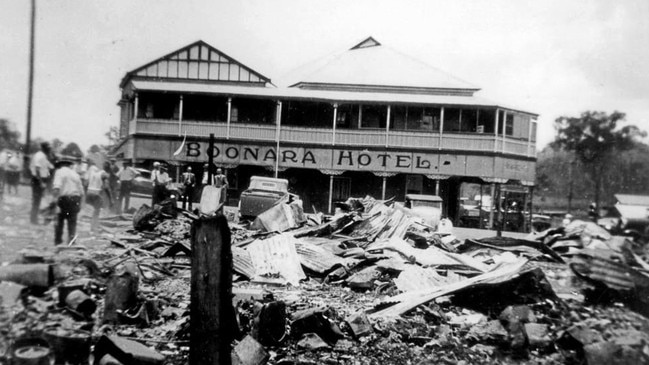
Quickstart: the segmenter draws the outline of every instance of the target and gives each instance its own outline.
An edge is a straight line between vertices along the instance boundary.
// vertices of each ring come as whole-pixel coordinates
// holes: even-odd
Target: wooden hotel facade
[[[216,147],[212,152],[215,163],[227,171],[232,197],[236,200],[252,175],[278,176],[288,179],[293,190],[302,196],[307,210],[332,212],[332,203],[353,196],[372,195],[377,198],[403,199],[406,193],[435,194],[444,198],[447,214],[453,218],[458,212],[459,185],[464,182],[486,184],[516,184],[529,191],[535,179],[536,114],[501,105],[474,95],[478,88],[389,48],[370,37],[346,51],[318,62],[306,73],[284,87],[277,87],[267,77],[202,41],[196,42],[127,73],[120,84],[122,90],[120,131],[123,141],[117,151],[118,156],[147,166],[154,161],[165,161],[176,166],[191,165],[199,175],[207,158],[209,134],[215,134]]]

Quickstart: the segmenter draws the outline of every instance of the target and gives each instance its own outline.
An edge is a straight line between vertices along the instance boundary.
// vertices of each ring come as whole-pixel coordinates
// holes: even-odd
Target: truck
[[[251,220],[281,201],[289,201],[292,199],[300,199],[297,195],[288,192],[288,180],[284,179],[259,176],[251,176],[249,187],[241,193],[239,201],[239,220]]]

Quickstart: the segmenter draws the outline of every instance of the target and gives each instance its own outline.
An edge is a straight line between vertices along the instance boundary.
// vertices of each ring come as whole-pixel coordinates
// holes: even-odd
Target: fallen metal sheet
[[[288,204],[280,203],[273,206],[264,212],[258,215],[254,222],[253,227],[259,229],[265,230],[267,232],[283,232],[289,229],[298,227],[298,226],[306,221],[301,205],[296,201],[295,201]]]
[[[335,255],[341,256],[347,250],[341,246],[342,239],[334,239],[322,237],[306,237],[299,237],[300,242],[302,242],[317,246]],[[298,237],[297,234],[293,236]]]
[[[295,246],[300,259],[301,264],[308,269],[321,274],[325,274],[335,267],[338,266],[345,265],[346,261],[342,258],[337,256],[323,248],[304,241],[296,239]]]
[[[594,238],[599,238],[605,241],[611,240],[612,235],[602,227],[593,222],[590,222],[578,220],[575,220],[565,227],[565,231],[564,235],[566,238],[577,237],[582,237],[582,238],[586,236]]]
[[[400,238],[393,237],[388,240],[378,241],[368,246],[367,250],[389,250],[397,252],[407,258],[413,258],[418,263],[425,266],[463,267],[467,267],[475,270],[478,272],[484,272],[488,271],[489,267],[481,262],[467,255],[457,254],[446,252],[435,247],[430,247],[426,249],[416,249]]]
[[[232,246],[233,262],[233,270],[249,279],[254,277],[255,271],[255,266],[254,266],[249,252],[239,247]]]
[[[437,273],[436,269],[428,268],[423,268],[419,266],[411,265],[407,265],[405,269],[393,281],[397,288],[402,292],[407,292],[420,290],[424,290],[451,284],[464,279],[450,271],[448,272],[448,276],[443,276]]]
[[[381,303],[379,306],[392,305],[370,314],[370,318],[391,317],[395,317],[404,314],[420,305],[427,303],[439,297],[450,294],[473,285],[485,283],[500,283],[511,279],[521,274],[523,266],[528,262],[525,258],[513,263],[503,263],[492,268],[492,270],[483,274],[454,283],[427,290],[414,291],[401,294],[388,298]]]
[[[465,244],[468,246],[468,251],[471,251],[471,245],[481,247],[486,247],[503,251],[516,252],[531,257],[546,255],[558,262],[564,262],[560,255],[543,243],[538,241],[534,241],[505,237],[492,237],[490,238],[474,239],[476,240],[469,239],[465,240]]]
[[[611,260],[609,253],[598,250],[592,250],[584,249],[578,253],[570,264],[570,268],[580,277],[592,282],[606,285],[610,289],[626,291],[632,291],[638,289],[638,287],[645,287],[649,289],[649,278],[626,264],[621,262]]]
[[[402,211],[391,208],[381,204],[374,204],[365,216],[364,214],[365,219],[354,226],[353,231],[350,235],[356,237],[365,237],[367,241],[371,242],[377,239],[389,238],[393,237],[404,238],[409,227],[419,221],[419,219],[407,215]]]
[[[298,285],[300,280],[304,280],[306,276],[301,266],[299,257],[295,246],[297,239],[290,234],[285,233],[263,240],[256,240],[246,247],[246,250],[250,255],[255,271],[255,278],[274,278],[279,276],[292,285]]]

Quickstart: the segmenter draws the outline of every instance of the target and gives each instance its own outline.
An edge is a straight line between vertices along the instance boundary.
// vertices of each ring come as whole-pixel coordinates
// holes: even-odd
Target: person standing
[[[40,146],[41,149],[33,155],[30,164],[32,195],[32,203],[30,217],[30,222],[33,224],[39,224],[38,215],[41,201],[50,177],[50,170],[53,166],[47,156],[51,153],[49,143],[43,142]]]
[[[122,170],[118,172],[119,184],[119,195],[117,207],[117,213],[120,214],[124,211],[129,210],[130,197],[135,177],[139,174],[131,165],[130,161],[124,161]],[[124,204],[122,207],[122,202]]]
[[[192,207],[194,195],[194,189],[196,184],[196,180],[195,175],[192,171],[191,166],[188,166],[186,170],[182,175],[182,181],[184,188],[182,199],[182,208],[184,209],[188,206],[188,210],[192,210]]]
[[[108,173],[103,170],[98,168],[92,160],[88,160],[88,164],[89,166],[87,171],[88,179],[88,185],[86,199],[86,203],[93,207],[93,213],[91,223],[91,233],[98,233],[100,212],[103,204],[102,192],[108,190]]]
[[[208,185],[209,173],[209,164],[207,163],[206,162],[203,166],[203,171],[201,181],[201,185],[203,186]]]
[[[161,202],[166,198],[167,191],[166,186],[169,181],[169,177],[166,172],[166,168],[158,162],[154,162],[154,168],[151,173],[151,181],[153,186],[152,201],[152,206]]]
[[[4,192],[4,188],[6,180],[6,174],[8,161],[11,154],[11,153],[4,150],[3,150],[1,151],[0,152],[0,195],[1,197]]]
[[[223,173],[222,169],[221,168],[217,168],[216,174],[214,177],[214,181],[213,186],[214,186],[221,189],[221,195],[220,202],[226,202],[227,200],[227,190],[229,185],[227,179],[227,178]]]
[[[113,203],[111,207],[115,213],[119,208],[116,203],[117,203],[119,189],[118,185],[119,181],[118,172],[119,174],[119,169],[114,158],[111,158],[108,164],[105,169],[109,176],[108,180],[109,188],[111,195],[111,199]]]
[[[62,243],[63,228],[65,221],[67,221],[68,231],[68,242],[71,242],[76,234],[77,216],[80,210],[81,203],[84,192],[82,183],[78,174],[71,168],[74,162],[72,159],[65,157],[58,162],[59,167],[54,174],[52,188],[53,197],[56,201],[59,211],[55,228],[55,233],[54,244],[58,245]]]
[[[18,153],[13,153],[15,154],[11,154],[7,163],[6,177],[7,187],[7,192],[10,193],[13,187],[14,194],[18,195],[18,186],[20,179],[21,163],[21,159]]]

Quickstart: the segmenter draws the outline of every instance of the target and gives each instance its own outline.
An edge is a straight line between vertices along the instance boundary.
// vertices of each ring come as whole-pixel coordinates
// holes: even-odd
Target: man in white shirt
[[[50,171],[53,167],[48,158],[50,151],[49,143],[43,142],[41,145],[41,150],[35,153],[32,157],[30,164],[32,195],[32,204],[30,218],[30,222],[33,224],[39,224],[38,219],[38,215],[40,204],[50,176]]]
[[[9,155],[9,157],[5,173],[6,175],[6,181],[7,189],[8,193],[11,193],[13,187],[14,194],[18,195],[18,187],[20,179],[21,165],[21,158],[17,152]]]
[[[99,227],[99,219],[100,211],[103,205],[103,199],[102,194],[105,194],[108,188],[108,173],[98,168],[93,160],[88,160],[88,168],[87,173],[88,179],[88,183],[86,199],[86,203],[93,207],[93,213],[91,223],[91,233],[98,233]]]
[[[123,161],[123,168],[119,171],[117,175],[119,180],[119,196],[118,200],[117,209],[118,214],[121,214],[122,210],[122,203],[124,202],[123,210],[125,211],[129,209],[130,197],[135,177],[139,175],[139,172],[132,167],[130,161]]]
[[[68,230],[68,243],[72,240],[76,234],[77,215],[80,210],[81,203],[84,192],[82,183],[80,177],[72,168],[73,160],[67,157],[63,157],[58,163],[59,167],[54,174],[52,188],[52,192],[59,208],[58,218],[55,227],[55,235],[54,244],[58,245],[62,243],[63,226],[67,220]]]
[[[166,167],[161,165],[158,161],[154,163],[154,168],[151,173],[151,181],[153,186],[152,201],[152,206],[161,202],[166,199],[167,191],[167,187],[166,187],[169,182],[169,176],[166,171]]]

